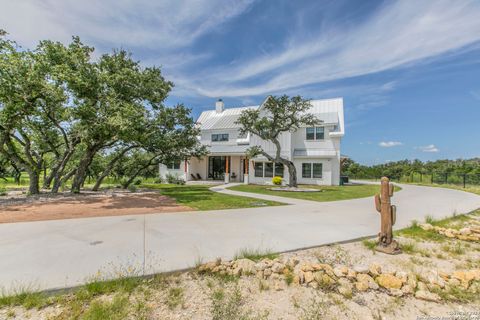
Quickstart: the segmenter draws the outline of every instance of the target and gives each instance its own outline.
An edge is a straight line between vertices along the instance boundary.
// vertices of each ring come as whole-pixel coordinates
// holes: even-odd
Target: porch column
[[[230,156],[226,156],[225,159],[225,183],[228,184],[230,180],[229,167],[229,160]]]
[[[185,181],[188,181],[189,180],[188,171],[188,162],[186,158],[184,161],[184,169],[185,177]]]
[[[244,184],[249,184],[249,162],[248,158],[245,158],[244,161]]]

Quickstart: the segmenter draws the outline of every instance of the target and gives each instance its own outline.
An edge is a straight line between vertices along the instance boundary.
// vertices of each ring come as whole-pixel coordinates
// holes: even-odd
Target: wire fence
[[[397,176],[391,175],[386,175],[390,180],[398,182],[409,183],[432,184],[450,184],[464,187],[465,188],[468,186],[480,186],[480,173],[467,174],[451,173],[439,172],[425,173],[413,172],[408,175]],[[358,175],[349,175],[350,179],[357,179],[380,180],[382,176],[372,176],[360,174]]]

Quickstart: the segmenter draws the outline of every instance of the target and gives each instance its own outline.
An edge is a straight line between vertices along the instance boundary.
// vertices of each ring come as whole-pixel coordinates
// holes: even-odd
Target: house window
[[[281,163],[275,163],[275,172],[274,174],[275,176],[284,177],[284,165]]]
[[[283,177],[284,166],[280,163],[266,162],[255,162],[254,169],[255,173],[255,177],[265,178],[269,178],[274,176],[278,176]]]
[[[314,140],[315,138],[315,128],[313,127],[309,127],[307,128],[306,129],[306,140]]]
[[[302,178],[311,178],[311,163],[302,163]]]
[[[167,168],[171,170],[179,170],[180,168],[180,160],[177,160],[172,162],[167,165]]]
[[[306,128],[306,140],[323,140],[324,138],[324,127],[310,127]]]
[[[263,177],[263,162],[255,162],[254,167],[255,177]]]
[[[224,141],[228,141],[229,139],[229,134],[225,134],[226,133],[222,134],[212,134],[211,137],[211,141],[216,142]]]
[[[323,167],[322,163],[302,163],[302,178],[308,178],[306,179],[317,178],[322,178],[323,168]]]
[[[315,139],[318,140],[323,140],[324,138],[324,127],[315,127]]]
[[[265,162],[264,165],[265,166],[264,171],[264,177],[273,177],[274,164],[271,162]]]
[[[313,178],[322,178],[322,175],[323,167],[322,163],[313,163]]]

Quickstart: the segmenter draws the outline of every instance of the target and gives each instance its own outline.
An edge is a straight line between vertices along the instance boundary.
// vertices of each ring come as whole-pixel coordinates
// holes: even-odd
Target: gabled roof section
[[[330,136],[344,136],[344,130],[343,98],[335,98],[333,99],[311,100],[312,108],[308,111],[313,114],[326,124],[331,124],[335,125],[335,130],[330,132]],[[197,125],[203,130],[229,129],[240,128],[240,125],[235,123],[243,110],[262,108],[260,106],[253,106],[234,108],[228,108],[221,112],[216,112],[215,110],[205,111],[201,114],[197,121]],[[269,95],[262,103],[262,105],[269,99]]]
[[[239,117],[242,111],[250,109],[257,109],[259,106],[251,106],[247,107],[232,108],[226,109],[223,112],[219,113],[214,110],[208,111],[204,111],[200,116],[197,121],[197,125],[199,125],[201,130],[227,129],[232,128],[238,128],[241,126],[235,123]]]

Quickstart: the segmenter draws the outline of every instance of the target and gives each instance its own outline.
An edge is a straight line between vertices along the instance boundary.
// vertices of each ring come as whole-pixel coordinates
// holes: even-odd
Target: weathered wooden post
[[[394,185],[390,183],[388,177],[381,177],[381,193],[375,196],[375,202],[376,210],[380,213],[381,219],[381,230],[379,234],[378,243],[375,250],[389,254],[397,254],[401,253],[398,243],[393,238],[393,233],[392,228],[396,220],[396,207],[390,203],[394,192]]]

